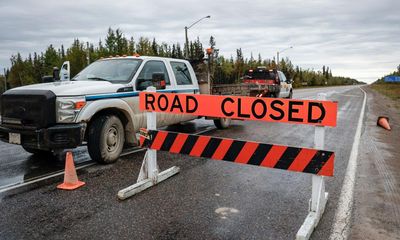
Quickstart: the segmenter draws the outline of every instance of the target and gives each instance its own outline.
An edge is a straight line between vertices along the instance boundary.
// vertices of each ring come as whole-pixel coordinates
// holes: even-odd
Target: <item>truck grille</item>
[[[56,117],[55,116],[55,104],[56,96],[52,91],[46,90],[12,90],[5,93],[1,96],[1,106],[2,124],[11,125],[17,125],[23,127],[38,129],[48,127],[55,124]]]

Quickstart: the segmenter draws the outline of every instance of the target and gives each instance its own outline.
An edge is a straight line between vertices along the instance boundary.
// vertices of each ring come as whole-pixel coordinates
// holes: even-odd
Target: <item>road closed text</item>
[[[140,109],[146,111],[152,111],[179,114],[189,114],[198,116],[217,117],[247,120],[255,120],[273,122],[281,122],[330,126],[336,126],[337,110],[337,102],[327,101],[305,100],[284,99],[272,98],[262,98],[234,96],[205,95],[193,94],[152,93],[147,92],[140,92]]]

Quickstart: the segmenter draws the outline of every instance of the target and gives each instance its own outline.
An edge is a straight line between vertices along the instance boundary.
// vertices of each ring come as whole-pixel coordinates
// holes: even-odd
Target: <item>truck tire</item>
[[[225,129],[229,127],[231,123],[231,119],[227,118],[219,118],[221,119],[217,119],[213,120],[215,125],[218,129]]]
[[[89,127],[88,137],[88,141],[87,145],[89,154],[92,159],[98,162],[103,164],[107,164],[112,163],[117,161],[123,149],[124,144],[125,140],[124,133],[124,128],[121,121],[117,116],[111,115],[102,115],[95,119]]]
[[[25,146],[22,145],[22,146],[25,151],[30,153],[34,155],[43,156],[52,155],[52,151],[46,150],[42,150],[29,147]]]

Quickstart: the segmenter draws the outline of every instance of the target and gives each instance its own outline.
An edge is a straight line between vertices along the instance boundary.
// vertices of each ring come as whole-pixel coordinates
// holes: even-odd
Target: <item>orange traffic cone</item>
[[[59,189],[68,190],[73,190],[82,186],[86,184],[85,183],[78,180],[77,174],[75,169],[74,162],[72,154],[69,150],[66,154],[65,172],[64,177],[64,182],[56,187]]]
[[[377,121],[377,125],[382,127],[383,128],[390,131],[391,129],[389,123],[389,118],[384,116],[379,116]]]

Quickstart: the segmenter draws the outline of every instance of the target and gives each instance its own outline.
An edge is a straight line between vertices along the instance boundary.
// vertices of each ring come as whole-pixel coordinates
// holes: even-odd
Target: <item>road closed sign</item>
[[[144,111],[151,111],[178,114],[187,114],[201,116],[247,120],[254,120],[272,122],[282,122],[298,124],[306,124],[336,127],[337,115],[337,102],[329,101],[307,100],[284,99],[276,98],[263,98],[239,96],[206,95],[192,94],[178,94],[168,93],[140,92],[140,109]]]

